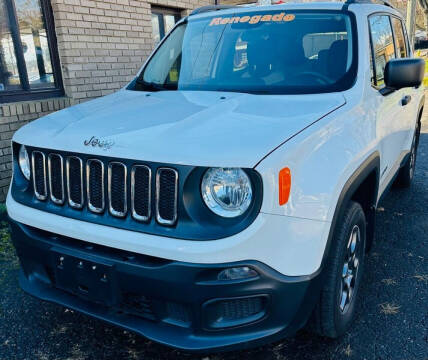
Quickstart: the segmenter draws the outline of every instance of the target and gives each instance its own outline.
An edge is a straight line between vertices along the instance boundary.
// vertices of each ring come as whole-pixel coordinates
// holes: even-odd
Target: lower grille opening
[[[254,322],[264,317],[267,301],[267,296],[261,295],[263,296],[256,296],[243,298],[219,300],[216,300],[208,304],[205,308],[208,321],[208,326],[211,328],[223,328],[237,326]]]
[[[120,308],[123,312],[140,317],[151,320],[156,320],[156,317],[152,309],[152,305],[150,300],[145,296],[133,293],[123,293],[123,299],[121,303]]]
[[[167,302],[166,305],[167,318],[163,321],[179,326],[188,327],[191,323],[191,317],[189,308],[185,305],[173,302]]]

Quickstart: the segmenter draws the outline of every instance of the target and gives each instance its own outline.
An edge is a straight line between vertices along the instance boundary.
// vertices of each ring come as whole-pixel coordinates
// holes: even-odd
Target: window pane
[[[325,32],[309,33],[303,37],[303,45],[305,56],[308,59],[314,61],[314,70],[315,70],[323,74],[328,72],[331,65],[328,60],[330,50],[334,44],[344,43],[348,42],[348,33],[344,28],[343,31],[338,32],[338,31]],[[349,52],[352,48],[347,46],[347,61],[345,69],[348,70],[351,65],[352,57]]]
[[[403,58],[407,57],[407,53],[406,48],[405,41],[402,24],[400,20],[396,18],[391,18],[393,27],[394,29],[395,38],[397,51],[397,56],[401,58]]]
[[[11,34],[8,16],[4,0],[0,0],[0,93],[4,91],[21,89],[19,75],[14,46]]]
[[[38,88],[55,87],[47,36],[46,27],[39,0],[15,0],[21,39],[27,70],[30,86],[32,88]]]
[[[384,70],[387,62],[391,59],[395,58],[395,50],[394,46],[393,41],[392,31],[389,18],[388,16],[372,16],[370,19],[370,25],[371,31],[375,57],[375,69],[376,73],[377,85],[381,85],[384,84]]]
[[[174,26],[176,21],[175,20],[175,16],[173,15],[165,14],[164,17],[165,30],[165,34],[167,34]]]
[[[153,34],[154,44],[158,44],[160,40],[160,36],[159,17],[157,14],[153,14],[151,15],[152,25],[152,30]]]

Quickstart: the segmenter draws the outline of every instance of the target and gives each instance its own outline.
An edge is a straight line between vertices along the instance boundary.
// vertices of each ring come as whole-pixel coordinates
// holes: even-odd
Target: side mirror
[[[391,60],[386,64],[384,76],[385,85],[389,88],[395,89],[396,90],[407,87],[417,87],[421,85],[424,78],[425,70],[425,60],[418,58],[406,58],[402,59],[397,59]]]

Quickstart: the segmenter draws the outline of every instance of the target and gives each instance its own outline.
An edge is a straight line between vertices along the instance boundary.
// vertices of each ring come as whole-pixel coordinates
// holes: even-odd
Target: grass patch
[[[0,225],[0,260],[9,260],[14,258],[15,256],[15,252],[14,248],[12,244],[11,238],[7,222],[1,222]]]
[[[383,303],[379,305],[381,309],[380,310],[383,314],[388,315],[394,315],[398,313],[401,306],[396,305],[392,303]]]
[[[380,280],[386,285],[390,286],[391,285],[395,285],[396,283],[397,282],[393,279],[391,278],[388,278]]]
[[[415,278],[419,281],[423,282],[428,283],[428,274],[425,274],[421,275],[415,275],[414,278]]]
[[[352,356],[353,351],[352,350],[350,346],[350,345],[349,343],[345,349],[343,349],[343,353],[348,357]]]

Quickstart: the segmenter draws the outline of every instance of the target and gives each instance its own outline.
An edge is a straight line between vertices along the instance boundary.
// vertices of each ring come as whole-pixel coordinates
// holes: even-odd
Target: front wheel
[[[318,304],[317,304],[309,324],[309,328],[320,335],[335,338],[340,336],[348,330],[354,318],[361,280],[363,273],[366,242],[366,220],[364,212],[360,204],[351,201],[348,205],[343,216],[338,222],[334,231],[331,247],[326,263],[324,283]]]

